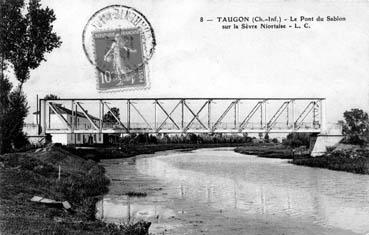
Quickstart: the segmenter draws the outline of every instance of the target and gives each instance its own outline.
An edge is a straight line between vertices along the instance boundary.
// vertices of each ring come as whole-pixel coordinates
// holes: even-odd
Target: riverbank
[[[350,172],[360,174],[369,174],[369,147],[362,147],[354,145],[339,144],[336,148],[332,149],[322,156],[318,157],[301,157],[295,158],[290,162],[296,165],[300,165],[314,167],[325,168],[333,170]]]
[[[184,143],[172,143],[170,144],[144,144],[130,145],[118,147],[110,148],[77,148],[67,147],[68,151],[69,151],[79,156],[83,156],[84,158],[96,160],[105,159],[127,158],[143,154],[154,154],[155,152],[171,150],[177,150],[182,149],[188,151],[203,148],[207,148],[230,147],[237,147],[244,146],[246,143],[218,143],[206,144],[200,143],[196,144]]]
[[[109,179],[104,175],[105,169],[92,160],[87,160],[58,147],[52,146],[23,153],[13,153],[0,156],[0,233],[9,234],[112,234],[146,234],[150,225],[142,221],[135,224],[128,224],[121,226],[105,223],[95,219],[96,209],[95,204],[102,195],[108,192]],[[55,200],[57,202],[68,202],[72,208],[65,207],[60,203],[53,203],[49,204],[31,201],[34,196]],[[61,169],[60,179],[58,179],[59,165]]]
[[[158,151],[181,149],[186,150],[192,150],[200,148],[232,147],[242,145],[234,143],[216,144],[171,144],[137,145],[126,146],[119,149],[75,149],[63,146],[53,146],[29,151],[22,153],[13,153],[0,156],[0,232],[8,234],[19,233],[23,234],[42,233],[81,234],[146,234],[150,224],[143,221],[133,224],[125,224],[125,226],[117,226],[113,224],[107,224],[95,219],[96,209],[96,203],[102,195],[108,192],[109,179],[104,175],[105,169],[97,164],[94,160],[117,158],[127,158],[141,154],[152,154]],[[37,196],[58,201],[68,201],[72,206],[72,210],[65,210],[60,205],[51,207],[41,203],[37,203],[30,200],[33,196]],[[61,179],[58,181],[58,170],[61,166]]]
[[[318,157],[312,157],[306,152],[300,151],[296,149],[288,148],[280,144],[260,144],[256,145],[248,145],[235,148],[234,151],[242,154],[255,155],[259,157],[270,158],[291,159],[290,163],[304,166],[324,168],[332,170],[343,171],[360,174],[369,174],[369,147],[362,147],[355,145],[340,144],[322,156]]]
[[[308,155],[303,153],[302,151],[299,151],[295,149],[289,148],[281,144],[266,143],[264,144],[258,144],[246,145],[239,147],[235,148],[235,152],[243,154],[252,155],[256,155],[260,157],[269,158],[291,159],[293,159],[296,155],[303,156],[307,157]]]

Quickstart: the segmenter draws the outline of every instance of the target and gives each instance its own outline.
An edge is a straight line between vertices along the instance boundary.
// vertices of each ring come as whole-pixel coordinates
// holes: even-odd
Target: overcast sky
[[[327,97],[327,121],[332,122],[342,119],[342,112],[356,106],[369,112],[369,1],[344,1],[340,3],[328,1],[269,1],[262,3],[258,1],[245,1],[165,0],[161,1],[77,0],[64,1],[56,0],[41,0],[42,4],[54,9],[57,19],[54,24],[54,28],[63,41],[62,45],[46,56],[47,61],[31,73],[31,78],[24,86],[31,108],[31,113],[36,109],[36,93],[41,97],[51,92],[63,98],[80,97],[88,98],[101,97],[238,97]],[[93,13],[110,4],[122,4],[134,7],[147,17],[154,29],[157,41],[156,51],[149,63],[149,73],[151,88],[146,90],[111,93],[99,93],[96,89],[96,80],[94,68],[88,61],[82,49],[82,30]],[[341,16],[347,19],[343,22],[313,22],[310,29],[298,30],[222,30],[218,22],[199,22],[199,17],[212,18],[219,16],[256,16],[254,15],[287,17],[292,16]]]

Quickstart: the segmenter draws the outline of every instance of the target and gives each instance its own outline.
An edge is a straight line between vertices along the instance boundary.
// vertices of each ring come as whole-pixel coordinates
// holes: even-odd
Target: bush
[[[343,133],[345,136],[345,142],[349,144],[363,145],[364,144],[369,142],[369,118],[367,113],[360,109],[352,109],[349,111],[345,111],[344,114],[345,121],[343,125]]]
[[[310,144],[310,133],[291,133],[287,135],[287,138],[282,141],[283,145],[290,147],[295,148],[302,146],[304,146],[308,148]]]
[[[24,120],[27,116],[29,107],[27,102],[26,97],[19,87],[11,91],[12,87],[7,78],[3,78],[5,79],[0,79],[1,86],[0,95],[1,93],[0,102],[1,111],[0,120],[0,154],[13,151],[21,148],[28,144],[26,136],[23,132],[23,128]]]

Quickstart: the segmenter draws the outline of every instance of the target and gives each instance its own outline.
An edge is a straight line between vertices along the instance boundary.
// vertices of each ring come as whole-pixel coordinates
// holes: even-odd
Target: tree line
[[[23,85],[30,77],[30,71],[38,67],[45,58],[45,54],[50,52],[61,45],[60,37],[54,32],[52,24],[56,18],[53,10],[47,7],[42,7],[39,0],[29,0],[26,5],[24,0],[0,0],[0,71],[0,154],[14,150],[26,144],[27,140],[23,130],[24,121],[28,113],[29,109],[26,97],[22,89]],[[10,81],[11,76],[15,77],[18,83],[13,85]]]

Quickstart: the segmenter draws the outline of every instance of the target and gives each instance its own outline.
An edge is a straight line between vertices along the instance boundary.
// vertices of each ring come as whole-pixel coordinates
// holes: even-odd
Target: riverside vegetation
[[[292,159],[290,162],[297,165],[325,168],[333,170],[343,171],[361,174],[369,174],[369,119],[367,113],[360,109],[351,109],[351,110],[344,112],[344,121],[342,122],[344,139],[339,144],[327,148],[327,152],[323,156],[317,157],[311,157],[306,150],[310,147],[309,142],[310,134],[298,133],[290,133],[287,137],[281,144],[266,144],[255,146],[244,146],[236,148],[235,151],[240,153],[247,154],[256,155],[260,157],[266,157],[277,158]]]
[[[352,109],[343,113],[344,118],[343,129],[344,139],[338,145],[327,148],[327,153],[322,156],[313,158],[296,158],[292,160],[293,164],[315,167],[319,167],[342,171],[363,174],[369,174],[369,119],[367,113],[360,109]]]
[[[96,209],[95,205],[101,195],[108,192],[109,179],[104,174],[104,168],[91,160],[86,160],[78,156],[74,155],[59,147],[51,146],[45,148],[19,153],[11,153],[0,156],[0,233],[5,234],[147,234],[150,223],[142,221],[132,222],[120,225],[108,224],[95,219]],[[61,201],[67,201],[72,205],[72,209],[68,211],[62,208],[49,206],[45,204],[29,201],[34,195]],[[61,176],[58,180],[58,170],[61,166]]]
[[[340,144],[332,148],[328,148],[328,152],[322,156],[313,158],[311,157],[298,157],[293,159],[291,163],[298,165],[303,165],[307,166],[316,167],[327,168],[327,169],[343,171],[361,174],[369,174],[369,147],[361,147],[356,145]]]
[[[178,137],[166,137],[158,140],[151,136],[151,143],[145,134],[123,139],[131,143],[122,145],[118,149],[82,150],[75,149],[55,144],[43,148],[33,149],[23,152],[16,152],[0,155],[0,233],[11,234],[134,234],[147,234],[150,223],[143,221],[132,222],[119,225],[105,223],[95,219],[96,209],[96,203],[108,190],[109,180],[105,175],[105,169],[94,161],[103,158],[121,158],[134,156],[140,154],[172,149],[193,149],[201,147],[210,147],[233,146],[242,144],[252,139],[247,137],[224,137],[218,136],[206,138],[195,135],[183,137],[183,142],[179,141]],[[72,206],[72,211],[67,211],[62,208],[52,207],[43,204],[29,201],[34,195],[59,201],[68,201]],[[146,192],[128,192],[127,195],[134,196],[146,196]],[[61,166],[61,177],[58,181],[58,170]]]

